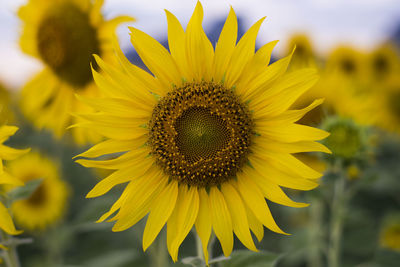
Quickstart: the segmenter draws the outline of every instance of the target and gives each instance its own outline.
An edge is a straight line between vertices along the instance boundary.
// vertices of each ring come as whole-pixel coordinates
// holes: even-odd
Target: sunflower
[[[21,104],[23,112],[37,127],[51,129],[57,137],[61,137],[64,133],[67,126],[77,121],[70,114],[78,111],[83,112],[88,109],[75,99],[75,94],[94,96],[99,93],[92,79],[90,67],[92,60],[92,54],[99,54],[107,61],[112,60],[112,37],[118,24],[134,20],[126,16],[117,17],[106,22],[100,12],[103,2],[102,0],[93,1],[89,0],[58,0],[54,1],[42,0],[30,0],[27,5],[20,8],[19,15],[23,22],[23,28],[20,40],[20,46],[24,52],[37,58],[45,65],[44,69],[25,85],[22,91]],[[92,133],[78,129],[73,129],[73,136],[77,144],[81,144],[99,138]]]
[[[370,95],[370,99],[374,99],[373,100],[375,104],[375,109],[370,109],[368,113],[364,113],[363,120],[371,123],[391,132],[395,133],[400,134],[400,77],[395,76],[385,83],[377,87]]]
[[[49,159],[41,155],[37,152],[32,152],[11,162],[7,166],[9,172],[20,180],[26,182],[37,179],[43,179],[40,185],[32,194],[29,198],[16,201],[11,206],[16,222],[24,228],[31,230],[42,229],[56,222],[64,213],[69,190],[67,184],[61,180],[59,173],[60,173],[58,166]]]
[[[285,234],[275,222],[265,199],[292,207],[304,207],[308,204],[293,202],[280,187],[308,190],[315,188],[321,174],[307,166],[294,157],[292,153],[310,151],[330,152],[327,148],[315,141],[328,137],[328,132],[295,123],[308,111],[320,104],[323,100],[316,100],[302,110],[288,110],[298,96],[310,88],[319,79],[314,69],[300,70],[285,74],[291,55],[269,65],[271,51],[277,42],[267,43],[254,53],[256,37],[264,18],[256,22],[237,43],[237,17],[231,8],[218,41],[214,50],[202,27],[203,9],[199,1],[185,31],[175,16],[167,11],[169,52],[153,38],[138,29],[131,28],[131,41],[141,58],[153,75],[128,62],[116,43],[115,49],[123,71],[113,67],[96,56],[96,60],[103,73],[93,70],[94,79],[104,94],[103,98],[94,99],[78,97],[84,102],[96,109],[97,113],[80,115],[85,122],[75,126],[90,128],[104,135],[107,139],[78,156],[89,158],[76,160],[84,166],[116,170],[112,174],[101,181],[88,193],[87,197],[96,197],[104,194],[117,184],[128,183],[121,196],[99,221],[103,221],[116,213],[109,221],[116,221],[112,231],[124,231],[149,214],[143,236],[143,250],[149,247],[165,224],[167,224],[167,248],[173,260],[177,260],[179,247],[194,225],[201,240],[206,262],[208,258],[207,246],[212,229],[220,242],[225,255],[229,255],[233,247],[233,232],[244,245],[251,250],[256,250],[250,231],[254,233],[258,240],[263,239],[263,225],[275,232]],[[122,152],[117,158],[109,160],[98,160],[98,156]]]
[[[368,59],[370,71],[370,77],[373,83],[377,83],[380,84],[384,83],[394,77],[397,76],[400,69],[400,60],[399,55],[395,48],[390,45],[391,44],[386,44],[376,49],[369,55]]]
[[[332,74],[339,75],[341,79],[347,79],[353,81],[360,81],[365,79],[367,75],[366,60],[365,55],[359,51],[353,48],[345,46],[341,46],[334,49],[328,57],[327,61],[326,66],[327,71]]]
[[[308,67],[316,67],[316,57],[311,43],[307,35],[303,34],[294,34],[289,40],[287,50],[288,51],[296,47],[296,51],[293,55],[290,66],[290,68],[294,70],[296,69]]]
[[[14,115],[11,109],[11,99],[10,94],[6,88],[2,86],[1,82],[0,85],[0,125],[2,125],[6,123],[13,123],[14,121]]]
[[[1,201],[5,200],[3,196],[5,192],[3,186],[9,186],[7,185],[18,186],[22,186],[24,183],[20,180],[12,176],[4,170],[3,165],[3,160],[12,160],[23,154],[28,152],[29,149],[24,150],[20,150],[14,149],[4,145],[3,144],[7,139],[15,133],[18,129],[17,127],[2,125],[4,126],[0,126],[0,187]],[[8,210],[2,202],[0,202],[0,229],[4,231],[9,234],[14,235],[21,233],[21,231],[16,230],[12,219],[8,211]]]

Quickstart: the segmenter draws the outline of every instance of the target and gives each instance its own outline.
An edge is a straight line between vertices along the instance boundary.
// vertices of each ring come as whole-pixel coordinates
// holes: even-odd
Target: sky
[[[400,23],[400,0],[394,0],[201,0],[205,13],[203,25],[206,29],[211,26],[213,22],[227,17],[230,5],[234,8],[238,16],[242,18],[246,29],[263,16],[268,17],[261,28],[257,41],[259,45],[274,40],[280,40],[276,53],[282,54],[291,35],[295,33],[304,33],[308,35],[317,51],[322,54],[330,52],[337,45],[351,45],[360,49],[369,50],[385,41]],[[10,88],[17,89],[21,86],[42,67],[40,62],[24,54],[19,50],[18,41],[20,30],[20,24],[16,14],[19,7],[24,4],[27,0],[0,0],[0,81]],[[159,40],[165,40],[167,28],[164,9],[167,9],[176,15],[183,25],[186,25],[193,11],[197,0],[106,0],[102,11],[106,18],[112,18],[119,15],[130,15],[136,18],[137,22],[129,24],[151,35]],[[118,33],[122,50],[127,51],[130,47],[127,25],[123,25],[118,28]]]

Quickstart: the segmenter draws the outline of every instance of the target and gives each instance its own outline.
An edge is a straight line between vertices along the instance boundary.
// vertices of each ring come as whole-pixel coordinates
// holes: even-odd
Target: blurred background
[[[231,259],[211,266],[274,266],[285,267],[356,266],[360,267],[399,266],[400,260],[400,151],[400,4],[398,0],[318,0],[218,1],[204,0],[204,30],[215,45],[231,5],[235,9],[239,22],[239,37],[262,16],[268,17],[259,31],[256,47],[274,40],[279,40],[273,55],[274,60],[284,57],[297,47],[289,71],[305,67],[317,68],[321,76],[319,83],[297,102],[293,108],[302,108],[317,98],[326,98],[323,105],[302,119],[301,123],[327,129],[332,135],[324,142],[333,151],[333,155],[303,154],[297,156],[316,169],[325,172],[318,188],[308,192],[285,191],[295,200],[311,203],[310,207],[299,209],[285,207],[269,202],[276,221],[290,236],[277,235],[265,229],[265,238],[257,246],[263,251],[257,254],[240,251],[245,248],[235,239],[235,252]],[[57,203],[44,209],[54,209],[53,215],[39,227],[31,227],[29,222],[36,219],[22,209],[22,216],[13,205],[17,228],[26,230],[20,237],[28,241],[17,248],[22,266],[85,266],[89,267],[158,266],[157,258],[166,256],[164,243],[154,243],[146,253],[142,252],[141,243],[144,220],[123,233],[112,233],[110,223],[94,223],[117,199],[124,187],[117,187],[105,196],[95,199],[84,199],[87,193],[108,172],[83,168],[71,159],[89,147],[87,143],[75,142],[68,133],[60,135],[36,123],[21,107],[21,91],[44,67],[46,63],[23,52],[19,44],[24,22],[17,14],[20,7],[28,2],[23,0],[0,0],[0,106],[1,122],[21,128],[6,144],[18,148],[31,147],[39,156],[7,168],[16,170],[33,165],[48,164],[62,184],[52,185],[28,183],[29,199],[46,186],[64,196],[64,200],[48,200]],[[189,0],[106,0],[102,8],[105,21],[121,15],[133,16],[137,21],[120,24],[116,30],[122,50],[132,63],[145,67],[129,42],[128,24],[151,35],[168,48],[165,9],[172,11],[184,26],[189,20],[197,1]],[[190,233],[180,248],[180,259],[186,259],[174,264],[168,259],[170,266],[198,266],[187,258],[196,254],[195,240]],[[217,241],[213,246],[214,258],[222,254],[221,249]]]

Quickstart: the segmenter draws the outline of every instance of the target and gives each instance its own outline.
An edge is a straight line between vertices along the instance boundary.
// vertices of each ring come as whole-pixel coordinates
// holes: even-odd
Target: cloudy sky
[[[204,28],[210,27],[214,21],[226,16],[231,4],[238,15],[243,18],[246,28],[263,16],[268,16],[262,27],[258,40],[260,44],[273,40],[280,40],[277,51],[281,52],[291,34],[299,32],[308,34],[319,53],[327,53],[338,44],[349,44],[366,50],[372,48],[385,40],[400,23],[400,7],[399,0],[202,0],[205,12]],[[27,0],[0,0],[0,81],[12,88],[18,88],[34,73],[41,68],[40,63],[20,52],[17,43],[20,27],[18,19],[15,15],[20,5],[24,4]],[[103,11],[107,19],[122,14],[130,15],[136,17],[138,21],[132,25],[146,32],[160,40],[166,38],[166,22],[163,9],[167,9],[176,15],[183,25],[187,23],[195,5],[196,0],[105,0]],[[121,26],[118,31],[122,48],[126,51],[130,47],[127,27]]]

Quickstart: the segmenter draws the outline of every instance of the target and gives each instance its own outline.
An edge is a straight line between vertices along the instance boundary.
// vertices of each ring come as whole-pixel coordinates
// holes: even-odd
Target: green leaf
[[[43,180],[44,179],[36,179],[34,180],[33,180],[26,182],[24,186],[18,187],[12,190],[9,194],[9,196],[12,202],[15,201],[29,198],[33,193],[39,187]]]
[[[276,265],[277,259],[281,255],[265,251],[254,252],[246,250],[237,250],[232,253],[229,260],[224,261],[220,262],[220,267],[272,267]]]

